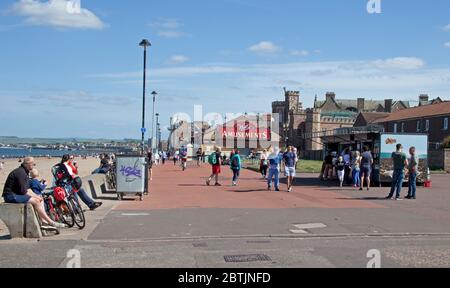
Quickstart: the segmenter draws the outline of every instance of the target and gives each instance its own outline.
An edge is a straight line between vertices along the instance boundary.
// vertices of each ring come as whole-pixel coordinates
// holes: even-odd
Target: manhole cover
[[[224,256],[224,258],[226,262],[235,263],[250,262],[254,262],[271,261],[271,259],[269,256],[262,254],[254,254],[250,255],[232,255]]]

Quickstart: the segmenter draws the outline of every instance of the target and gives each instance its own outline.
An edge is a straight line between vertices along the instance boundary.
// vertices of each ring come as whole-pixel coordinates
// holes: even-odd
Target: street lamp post
[[[289,125],[288,123],[284,123],[283,126],[284,130],[285,144],[286,148],[288,146],[288,142],[289,138],[288,137]]]
[[[156,115],[156,137],[155,135],[156,143],[156,148],[159,149],[159,118],[160,114],[158,113],[154,114]]]
[[[156,97],[157,93],[154,91],[151,93],[153,97],[153,107],[152,118],[151,139],[151,149],[153,153],[154,151],[154,146],[153,148],[154,139],[154,135],[155,117],[155,107]]]
[[[142,155],[144,154],[145,142],[145,108],[146,88],[146,75],[147,51],[147,47],[151,47],[151,43],[146,39],[145,39],[140,42],[139,46],[143,47],[144,49],[144,61],[143,82],[143,95],[142,116],[142,124],[141,129],[142,137],[142,141],[141,146],[142,144],[141,151]]]

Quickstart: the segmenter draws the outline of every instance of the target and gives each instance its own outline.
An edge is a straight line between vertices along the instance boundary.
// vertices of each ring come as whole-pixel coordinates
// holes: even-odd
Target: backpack
[[[234,168],[239,168],[239,163],[238,158],[237,156],[233,156],[231,163],[231,167]]]
[[[216,165],[217,164],[217,160],[216,153],[213,153],[209,155],[208,159],[208,163],[212,165]]]

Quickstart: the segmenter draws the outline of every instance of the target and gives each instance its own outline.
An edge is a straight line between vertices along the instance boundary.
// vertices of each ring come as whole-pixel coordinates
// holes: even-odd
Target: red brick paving
[[[184,173],[179,167],[172,164],[153,168],[153,180],[150,184],[150,195],[146,197],[144,201],[125,201],[118,206],[116,210],[152,210],[186,208],[246,208],[250,209],[301,208],[385,208],[387,207],[363,200],[355,200],[349,201],[350,197],[331,191],[327,191],[317,186],[301,186],[295,187],[293,192],[286,193],[286,185],[281,185],[282,192],[267,191],[267,183],[260,178],[259,174],[245,169],[241,171],[241,178],[237,187],[231,187],[231,181],[232,173],[228,167],[224,167],[220,176],[222,187],[206,186],[205,182],[211,172],[210,166],[205,164],[201,167],[189,167]],[[295,180],[301,182],[301,178]]]

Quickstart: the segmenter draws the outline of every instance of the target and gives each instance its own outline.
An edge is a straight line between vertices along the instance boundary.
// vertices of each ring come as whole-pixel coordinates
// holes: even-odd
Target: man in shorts
[[[287,178],[287,184],[288,192],[291,192],[294,179],[296,175],[296,170],[295,166],[296,166],[297,157],[295,153],[293,152],[293,148],[294,147],[290,146],[287,148],[287,152],[283,155],[283,160],[285,168],[285,175]]]

